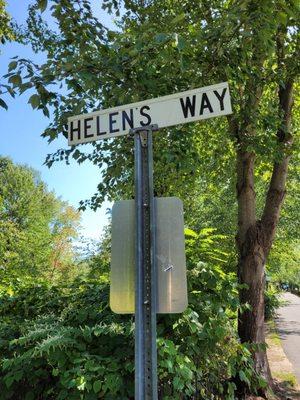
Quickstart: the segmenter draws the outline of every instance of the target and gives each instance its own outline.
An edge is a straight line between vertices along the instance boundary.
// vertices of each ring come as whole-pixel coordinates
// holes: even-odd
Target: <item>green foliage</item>
[[[227,238],[225,235],[219,234],[216,233],[217,229],[211,228],[204,228],[198,233],[190,229],[185,229],[186,242],[187,248],[187,256],[191,262],[194,262],[201,257],[202,262],[204,262],[224,265],[228,262],[228,258],[229,254],[221,250],[222,244]]]
[[[267,289],[265,291],[265,320],[269,320],[274,318],[276,315],[277,309],[281,306],[282,302],[280,300],[280,291],[273,285],[268,285]]]
[[[4,0],[0,0],[0,41],[3,45],[4,44],[6,40],[11,40],[14,38],[14,34],[10,21],[10,17],[6,10],[6,3]]]
[[[232,231],[235,211],[234,186],[234,149],[236,137],[227,135],[230,127],[237,125],[246,148],[258,155],[258,164],[263,160],[274,161],[284,150],[277,144],[276,133],[280,124],[277,95],[278,84],[283,84],[287,74],[297,82],[299,71],[298,53],[299,47],[299,9],[293,1],[283,5],[283,1],[267,2],[226,2],[216,1],[212,3],[194,1],[172,2],[159,1],[142,3],[135,1],[126,2],[108,1],[103,2],[103,8],[118,15],[115,29],[107,29],[95,15],[89,1],[53,1],[50,8],[46,1],[37,0],[30,8],[25,36],[35,51],[44,51],[47,55],[46,61],[40,65],[24,59],[13,61],[6,76],[10,83],[10,89],[22,93],[30,89],[29,102],[47,116],[51,107],[55,109],[50,125],[43,134],[50,142],[62,133],[66,136],[66,124],[68,116],[206,85],[224,80],[229,81],[234,108],[234,117],[229,126],[224,118],[166,129],[155,135],[155,190],[158,195],[178,195],[182,197],[189,192],[189,209],[202,211],[195,204],[198,196],[209,187],[208,181],[216,186],[213,192],[217,196],[224,192],[231,193],[227,203],[229,213],[222,212]],[[99,166],[102,177],[95,195],[86,202],[82,201],[82,208],[91,205],[94,209],[100,206],[106,196],[113,200],[122,197],[132,198],[133,164],[132,143],[125,138],[116,138],[115,140],[98,142],[91,153],[83,145],[68,149],[61,149],[46,160],[50,167],[55,161],[67,161],[71,157],[80,162],[88,160]],[[278,64],[276,49],[276,34],[283,29],[289,30],[285,45],[286,54],[284,68]],[[48,7],[51,15],[49,24],[43,11]],[[294,118],[293,131],[297,131],[300,118]],[[52,22],[58,26],[58,32],[51,29]],[[196,219],[195,214],[189,218]]]
[[[111,322],[111,315],[107,305],[107,288],[90,282],[77,282],[72,286],[65,288],[47,287],[43,285],[37,288],[30,285],[22,289],[12,298],[2,298],[1,314],[4,318],[1,324],[1,338],[7,338],[2,343],[1,353],[6,355],[1,361],[2,370],[0,383],[1,389],[0,399],[33,397],[34,398],[57,399],[100,398],[96,394],[101,389],[102,394],[109,394],[107,398],[113,398],[114,394],[119,393],[122,398],[125,390],[131,391],[124,384],[123,380],[132,370],[133,343],[132,338],[132,324],[128,322],[117,321]],[[12,337],[8,341],[9,328]],[[127,367],[124,363],[128,356]],[[28,310],[25,315],[25,304]],[[8,324],[7,318],[11,318]]]
[[[103,244],[103,260],[99,257],[93,260],[92,271],[96,271],[97,280],[78,278],[71,284],[63,286],[54,286],[42,281],[38,284],[32,281],[20,282],[15,285],[13,293],[2,292],[0,296],[0,399],[76,399],[133,399],[134,383],[134,326],[132,317],[113,314],[108,307],[109,282],[106,278],[106,260],[108,248]],[[210,230],[197,233],[187,229],[188,256],[189,308],[181,315],[158,315],[158,358],[159,392],[162,400],[190,398],[233,400],[237,378],[254,387],[261,385],[254,373],[250,350],[239,342],[236,336],[236,318],[239,305],[237,295],[238,288],[234,274],[225,274],[219,264],[219,253],[214,246],[219,237]],[[196,263],[191,250],[197,251],[199,243],[203,252],[203,261]],[[104,271],[104,276],[99,275],[99,271]],[[189,242],[192,238],[196,239],[194,243]],[[98,269],[93,265],[98,262]]]
[[[0,156],[0,275],[1,279],[0,290],[2,285],[9,288],[12,282],[19,278],[42,275],[47,276],[53,280],[63,274],[65,279],[69,278],[67,270],[74,258],[71,239],[76,237],[80,215],[74,209],[55,197],[53,193],[49,192],[37,173],[28,167],[13,164],[12,160]]]
[[[198,233],[187,231],[190,307],[182,316],[161,317],[159,351],[164,363],[160,364],[161,393],[167,398],[191,397],[196,392],[204,398],[234,398],[236,379],[251,385],[255,382],[249,349],[239,344],[234,333],[238,305],[235,278],[229,273],[236,264],[234,245],[236,202],[234,196],[235,152],[241,150],[256,154],[257,220],[265,203],[265,190],[270,180],[272,164],[299,147],[299,111],[294,113],[290,134],[295,133],[294,146],[278,143],[277,134],[284,130],[283,114],[278,111],[278,91],[289,81],[295,82],[296,104],[299,104],[299,8],[296,1],[285,2],[279,1],[187,1],[175,2],[160,0],[152,2],[105,0],[102,7],[118,16],[115,29],[108,29],[94,16],[89,0],[52,0],[50,8],[51,18],[58,30],[52,30],[42,14],[51,3],[43,0],[37,0],[30,7],[25,36],[35,52],[44,51],[46,61],[38,65],[29,60],[16,58],[9,64],[6,88],[11,95],[27,92],[31,106],[49,116],[49,109],[53,110],[51,121],[43,136],[52,142],[60,133],[66,135],[67,116],[77,114],[223,81],[229,81],[234,111],[233,117],[161,130],[154,138],[155,194],[159,196],[175,195],[185,198],[186,222]],[[129,371],[109,371],[107,383],[101,372],[90,374],[85,364],[99,347],[88,347],[94,340],[94,329],[100,323],[97,318],[82,327],[90,330],[91,343],[87,342],[79,328],[83,324],[75,317],[73,326],[66,317],[67,311],[59,310],[38,315],[11,338],[10,345],[15,353],[7,355],[7,364],[21,383],[23,376],[14,363],[27,358],[26,365],[36,382],[46,382],[36,386],[42,393],[32,394],[27,375],[23,383],[28,397],[59,398],[70,394],[71,398],[130,397],[132,388],[124,389],[121,381],[132,382]],[[88,205],[95,209],[100,206],[106,196],[110,200],[133,196],[133,143],[125,137],[114,140],[94,143],[92,152],[85,151],[86,147],[82,146],[59,150],[47,158],[48,167],[57,161],[69,161],[70,156],[80,163],[88,160],[100,167],[101,181],[94,196],[89,201],[80,203],[83,209]],[[131,320],[108,315],[107,328],[118,322],[126,334],[114,335],[112,340],[132,351]],[[121,354],[107,356],[100,350],[98,355],[105,367],[116,360],[117,367],[126,365]],[[16,246],[22,242],[22,233],[9,221],[5,230],[16,237]],[[13,390],[13,379],[3,368],[3,385]],[[59,365],[54,348],[63,352],[64,363]],[[44,334],[31,342],[30,331],[36,333],[36,327]],[[106,303],[97,304],[101,310],[101,320],[106,318]],[[106,274],[101,273],[102,290],[107,291]],[[280,275],[283,270],[270,261],[271,268]],[[93,270],[97,270],[98,258],[94,257],[90,264]],[[214,235],[208,229],[215,226],[222,236]],[[77,366],[73,364],[72,352],[81,360]],[[289,211],[287,220],[299,215]],[[102,331],[99,336],[104,343],[107,338]],[[17,257],[20,253],[11,251],[10,257]],[[107,273],[108,261],[101,266]],[[294,224],[289,223],[289,233]]]
[[[268,266],[269,273],[272,278],[272,282],[282,289],[294,291],[299,291],[300,285],[300,271],[299,267],[300,257],[300,245],[298,239],[286,241],[286,237],[279,237],[276,242],[274,246],[274,250],[271,256],[269,261]]]

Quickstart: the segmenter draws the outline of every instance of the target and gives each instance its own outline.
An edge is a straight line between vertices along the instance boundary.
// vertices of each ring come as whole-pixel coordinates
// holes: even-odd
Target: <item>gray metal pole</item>
[[[157,358],[156,335],[156,288],[157,284],[155,260],[155,217],[153,189],[153,163],[152,140],[152,131],[157,130],[157,126],[153,125],[133,130],[135,141],[135,193],[136,215],[136,256],[135,323],[135,400],[157,400]]]

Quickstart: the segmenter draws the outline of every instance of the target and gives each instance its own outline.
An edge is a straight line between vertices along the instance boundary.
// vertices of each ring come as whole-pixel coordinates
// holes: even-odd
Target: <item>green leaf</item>
[[[3,101],[0,97],[0,106],[6,109],[7,110],[8,110],[8,106],[7,105],[4,101],[4,99]]]
[[[6,377],[5,376],[4,380],[7,387],[8,388],[11,386],[14,381],[14,376],[12,375],[10,375]]]
[[[155,41],[158,43],[163,43],[167,42],[170,38],[171,37],[167,34],[163,33],[160,33],[155,36]]]
[[[171,360],[170,359],[166,359],[166,365],[170,373],[171,372],[173,371],[173,364]]]
[[[27,90],[28,89],[32,87],[32,83],[31,82],[27,82],[25,83],[21,85],[20,85],[19,89],[20,93],[21,94]]]
[[[184,231],[185,236],[188,236],[196,238],[198,237],[197,233],[192,230],[188,228],[187,227]]]
[[[43,114],[49,118],[50,116],[50,115],[49,111],[47,107],[44,107],[43,110]]]
[[[278,15],[278,19],[281,24],[285,26],[286,26],[287,22],[287,14],[283,12],[279,12]]]
[[[14,375],[14,379],[17,383],[18,382],[22,379],[23,375],[23,372],[24,371],[21,370],[17,371]]]
[[[94,382],[93,385],[93,389],[95,393],[97,393],[101,390],[102,382],[99,380],[98,380]]]
[[[249,379],[247,378],[244,372],[245,371],[240,370],[239,373],[239,377],[241,381],[246,382],[249,386],[250,384]]]
[[[77,160],[80,156],[81,154],[79,150],[77,149],[76,149],[73,154],[74,155],[72,155],[75,160]]]
[[[177,48],[180,50],[183,50],[187,45],[187,43],[185,39],[180,36],[178,38]]]
[[[25,397],[25,400],[34,400],[34,396],[35,398],[34,393],[34,392],[31,391],[27,393]]]
[[[38,3],[38,8],[39,8],[41,12],[44,12],[45,11],[47,7],[47,2],[49,1],[45,0],[39,0]]]
[[[12,71],[12,70],[16,69],[18,63],[16,62],[18,61],[14,61],[10,62],[8,67],[8,71]]]
[[[180,14],[174,18],[171,22],[172,24],[176,24],[186,18],[184,17],[186,16],[185,13],[181,13],[183,14]]]
[[[34,94],[29,98],[28,102],[33,108],[34,109],[38,108],[38,107],[40,104],[40,96],[36,94]]]
[[[265,388],[269,385],[268,384],[265,379],[261,378],[263,377],[258,377],[258,383],[261,388]]]
[[[184,386],[184,384],[180,378],[176,376],[175,377],[173,380],[173,385],[175,390],[182,390]]]
[[[10,95],[14,98],[15,96],[15,92],[13,88],[9,87],[7,89]]]
[[[66,71],[72,71],[72,70],[74,66],[74,64],[70,62],[69,62],[65,64],[65,67]]]
[[[8,80],[10,84],[11,82],[14,86],[18,86],[21,85],[22,81],[22,80],[20,75],[16,74],[17,75],[13,75],[8,79],[10,80]]]

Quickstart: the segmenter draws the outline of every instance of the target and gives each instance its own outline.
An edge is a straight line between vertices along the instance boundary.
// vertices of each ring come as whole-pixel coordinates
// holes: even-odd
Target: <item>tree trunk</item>
[[[268,362],[264,348],[265,341],[264,322],[264,300],[265,278],[265,266],[266,256],[264,244],[264,237],[260,221],[256,221],[255,206],[254,175],[254,164],[255,158],[254,154],[240,150],[237,153],[237,184],[238,218],[237,247],[239,252],[238,273],[239,284],[245,285],[240,291],[240,301],[242,305],[248,304],[249,308],[239,313],[238,320],[238,333],[242,343],[247,342],[256,345],[261,345],[260,348],[254,347],[253,350],[254,363],[256,372],[267,380],[271,386],[272,381]]]
[[[285,85],[279,89],[279,112],[283,114],[282,124],[277,134],[279,144],[285,146],[281,160],[275,161],[263,213],[261,220],[257,220],[255,210],[254,171],[254,164],[255,158],[254,154],[243,150],[243,146],[240,142],[237,152],[237,184],[238,218],[237,247],[239,255],[238,270],[239,283],[246,286],[240,289],[240,299],[241,305],[249,304],[249,308],[238,314],[238,331],[241,341],[260,346],[253,347],[253,355],[255,370],[261,376],[272,386],[272,379],[265,349],[264,314],[265,266],[274,238],[282,204],[285,196],[288,165],[290,156],[288,150],[293,141],[290,134],[293,82],[288,80]]]
[[[264,300],[265,282],[265,251],[263,245],[262,234],[260,224],[256,223],[253,227],[249,228],[245,238],[245,242],[240,249],[240,254],[238,270],[239,283],[246,286],[240,290],[240,301],[242,305],[248,304],[250,307],[239,313],[238,322],[238,333],[242,343],[247,342],[256,345],[253,348],[254,365],[256,372],[266,380],[271,387],[272,385],[272,379],[266,354],[265,347],[265,332],[264,328],[265,306]]]

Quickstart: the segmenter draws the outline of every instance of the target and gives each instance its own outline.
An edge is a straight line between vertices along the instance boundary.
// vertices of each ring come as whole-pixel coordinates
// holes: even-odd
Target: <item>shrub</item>
[[[280,307],[281,303],[279,296],[280,293],[278,289],[271,285],[270,285],[266,291],[265,292],[265,320],[269,320],[275,317],[277,309]]]
[[[0,399],[28,400],[33,399],[133,399],[134,383],[134,329],[132,317],[112,314],[108,306],[108,284],[92,281],[77,280],[74,284],[67,287],[60,287],[44,285],[20,287],[13,296],[2,295],[0,305],[1,320],[0,327]],[[218,269],[199,264],[189,272],[189,282],[193,288],[190,292],[190,306],[183,314],[177,315],[158,316],[159,393],[161,398],[168,399],[198,398],[209,399],[234,399],[234,379],[238,376],[250,384],[253,377],[249,351],[237,341],[234,332],[235,317],[238,304],[236,297],[236,285],[232,276],[228,276]]]
[[[35,284],[31,281],[19,283],[8,293],[0,293],[0,400],[52,400],[134,399],[134,325],[132,316],[113,314],[108,307],[109,284],[105,274],[96,279],[81,278],[66,286],[52,286],[44,282]],[[202,242],[207,239],[206,262],[196,262],[192,248],[196,244],[191,240],[188,244],[188,266],[189,308],[182,314],[158,315],[158,360],[159,398],[166,400],[196,399],[215,400],[235,400],[236,381],[243,381],[253,388],[264,385],[254,373],[250,349],[245,345],[240,344],[236,335],[237,314],[239,306],[237,291],[238,287],[235,274],[226,274],[219,265],[220,257],[214,257],[213,241],[204,235],[198,236],[190,231],[191,236]]]

